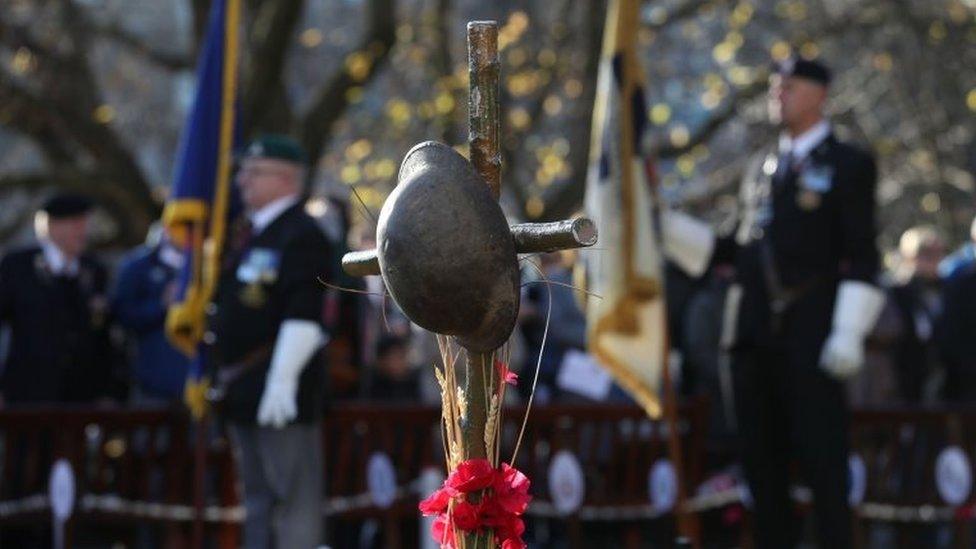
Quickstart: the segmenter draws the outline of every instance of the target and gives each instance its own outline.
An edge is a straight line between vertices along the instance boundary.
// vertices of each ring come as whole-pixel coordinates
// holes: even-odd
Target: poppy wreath
[[[521,537],[525,528],[522,517],[531,499],[529,494],[530,480],[520,471],[504,462],[499,468],[494,468],[487,459],[469,459],[459,464],[440,488],[420,503],[419,508],[424,515],[436,517],[431,530],[432,536],[442,548],[455,549],[457,545],[455,529],[470,533],[492,532],[496,544],[503,549],[524,549],[526,545]],[[481,498],[473,502],[474,496],[481,491]]]

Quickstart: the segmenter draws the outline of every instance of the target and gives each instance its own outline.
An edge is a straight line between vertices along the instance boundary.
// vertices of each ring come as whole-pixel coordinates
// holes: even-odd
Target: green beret
[[[251,141],[245,148],[241,156],[242,159],[251,158],[266,158],[286,161],[304,165],[307,161],[307,156],[301,145],[291,137],[279,134],[264,134]]]

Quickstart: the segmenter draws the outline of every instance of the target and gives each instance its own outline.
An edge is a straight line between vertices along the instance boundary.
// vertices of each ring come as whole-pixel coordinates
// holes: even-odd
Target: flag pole
[[[640,18],[640,0],[618,0],[615,11],[612,5],[608,16],[617,18],[615,26],[618,48],[623,52],[621,117],[623,134],[621,139],[622,155],[624,159],[623,174],[625,181],[623,186],[624,202],[632,204],[637,179],[632,170],[638,168],[627,159],[639,157],[640,151],[635,149],[640,137],[636,135],[634,106],[630,99],[639,85],[640,65],[637,54],[637,36]],[[700,535],[697,517],[686,509],[687,490],[677,406],[677,396],[670,372],[670,337],[667,319],[667,301],[663,281],[657,285],[663,305],[661,309],[661,324],[665,332],[662,348],[662,412],[668,435],[668,454],[677,478],[676,523],[680,536],[687,538],[695,548],[700,547]],[[653,215],[657,217],[659,210],[658,184],[656,173],[647,173]],[[624,236],[625,246],[633,246],[637,240],[636,234],[637,225],[632,219],[634,214],[630,212]],[[636,278],[633,262],[627,262],[627,280]],[[629,214],[625,208],[625,217]]]
[[[684,472],[683,450],[680,436],[677,403],[677,393],[671,378],[669,361],[670,357],[670,334],[665,337],[665,344],[662,351],[663,357],[663,389],[662,393],[664,421],[667,426],[669,459],[674,466],[677,479],[677,500],[675,513],[679,535],[689,540],[694,548],[701,547],[700,526],[697,516],[687,508],[687,478]],[[665,301],[663,325],[667,331],[667,301]]]
[[[210,303],[216,289],[221,254],[224,242],[229,204],[232,151],[234,143],[238,56],[241,9],[241,0],[228,0],[224,7],[223,58],[221,81],[221,102],[218,157],[213,206],[210,215],[208,241],[203,248],[202,259],[202,303]],[[192,535],[192,547],[203,547],[205,530],[204,520],[205,488],[210,419],[209,406],[203,406],[194,414],[195,422],[194,453],[194,521]],[[204,360],[198,351],[197,360]]]

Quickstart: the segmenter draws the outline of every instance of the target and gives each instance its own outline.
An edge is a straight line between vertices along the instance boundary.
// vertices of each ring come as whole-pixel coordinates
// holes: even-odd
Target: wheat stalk
[[[499,414],[499,399],[498,394],[492,394],[485,430],[484,436],[486,456],[495,456],[495,445],[497,441],[497,433]],[[493,464],[497,466],[498,463]]]

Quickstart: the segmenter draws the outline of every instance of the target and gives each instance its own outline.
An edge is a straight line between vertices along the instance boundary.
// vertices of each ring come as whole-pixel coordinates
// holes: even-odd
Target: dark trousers
[[[809,345],[780,346],[736,351],[733,357],[736,403],[742,460],[754,503],[754,537],[758,549],[794,547],[798,541],[798,528],[795,505],[790,496],[790,467],[795,461],[804,480],[812,488],[819,548],[844,549],[852,545],[851,517],[848,502],[848,475],[847,410],[842,384],[827,375],[819,366],[819,341]]]

